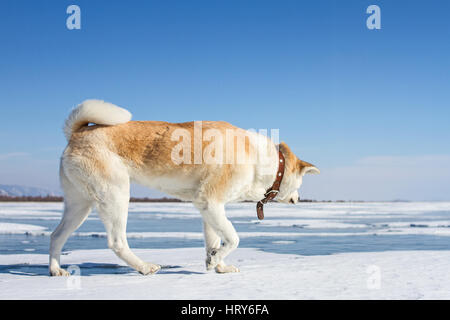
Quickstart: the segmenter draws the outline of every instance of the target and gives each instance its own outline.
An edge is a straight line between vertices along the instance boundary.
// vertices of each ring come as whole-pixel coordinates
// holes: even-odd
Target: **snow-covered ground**
[[[62,258],[62,264],[71,269],[75,276],[67,278],[50,278],[47,269],[49,235],[58,223],[62,212],[62,204],[24,203],[0,203],[0,299],[322,299],[450,299],[450,203],[438,202],[403,203],[302,203],[296,206],[270,204],[266,206],[266,220],[256,220],[254,203],[230,205],[227,211],[241,238],[240,247],[228,257],[227,262],[238,266],[242,272],[235,274],[219,274],[205,271],[201,220],[195,208],[189,203],[148,203],[130,204],[128,234],[130,245],[135,253],[147,261],[161,264],[164,268],[155,275],[143,276],[129,268],[108,249],[102,224],[94,212],[67,243]]]
[[[81,275],[67,278],[51,278],[47,276],[47,256],[43,254],[32,254],[10,255],[3,257],[0,272],[0,299],[253,299],[257,300],[268,299],[450,299],[450,251],[395,251],[371,253],[347,253],[317,256],[304,256],[269,253],[249,248],[241,248],[230,257],[229,262],[238,265],[242,272],[235,274],[219,274],[205,271],[203,261],[205,251],[201,248],[181,248],[179,249],[164,249],[134,250],[147,261],[156,262],[164,266],[156,275],[143,276],[126,267],[110,250],[77,250],[63,257],[65,263],[80,267]]]

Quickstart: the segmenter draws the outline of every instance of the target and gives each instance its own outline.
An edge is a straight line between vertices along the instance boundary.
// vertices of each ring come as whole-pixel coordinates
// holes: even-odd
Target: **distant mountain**
[[[62,193],[58,191],[53,191],[48,189],[42,188],[24,186],[16,185],[0,185],[0,196],[11,196],[15,197],[28,196],[38,197],[40,196],[44,197],[48,195],[53,196],[61,196]]]

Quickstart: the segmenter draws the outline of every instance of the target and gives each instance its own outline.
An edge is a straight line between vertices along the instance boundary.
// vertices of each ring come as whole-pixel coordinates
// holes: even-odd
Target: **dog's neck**
[[[279,151],[278,170],[276,174],[275,180],[271,188],[269,188],[266,192],[264,196],[265,196],[262,200],[258,201],[256,209],[257,209],[257,215],[260,220],[264,219],[264,215],[263,206],[265,204],[269,201],[275,198],[279,192],[280,186],[284,175],[285,167],[285,158],[282,153],[283,152]]]

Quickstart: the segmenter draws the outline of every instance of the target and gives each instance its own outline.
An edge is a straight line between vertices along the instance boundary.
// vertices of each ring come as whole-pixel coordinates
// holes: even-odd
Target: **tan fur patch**
[[[297,164],[299,160],[296,156],[287,145],[286,143],[282,142],[281,142],[279,146],[280,150],[283,154],[285,158],[286,164],[285,173],[292,173],[298,170]]]
[[[237,135],[234,139],[233,148],[231,152],[234,158],[232,164],[203,164],[194,164],[194,122],[178,123],[173,123],[154,121],[131,121],[126,123],[113,126],[97,125],[83,127],[78,131],[73,133],[69,144],[72,153],[87,159],[97,170],[107,176],[108,172],[107,166],[98,155],[98,150],[105,148],[125,160],[127,164],[142,172],[155,176],[177,177],[184,176],[198,177],[199,181],[204,181],[203,192],[209,197],[223,198],[234,172],[240,168],[235,163],[239,147]],[[177,128],[187,130],[191,137],[191,145],[190,164],[183,163],[175,164],[172,160],[172,150],[180,141],[172,141],[172,135]],[[226,122],[202,121],[202,133],[210,129],[219,130],[225,139],[227,129],[240,134],[245,133],[244,129],[237,128]],[[255,150],[249,139],[245,137],[244,146],[245,157],[249,157]],[[201,138],[202,153],[211,142]],[[225,141],[223,141],[223,149],[224,159],[227,150]]]

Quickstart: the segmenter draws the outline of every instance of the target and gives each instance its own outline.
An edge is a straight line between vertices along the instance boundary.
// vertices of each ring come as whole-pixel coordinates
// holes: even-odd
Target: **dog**
[[[212,121],[173,123],[154,121],[132,121],[130,112],[113,104],[98,100],[86,100],[71,112],[65,123],[64,130],[68,143],[60,159],[60,181],[64,194],[64,212],[60,223],[51,235],[49,255],[49,272],[51,276],[68,276],[68,272],[60,267],[60,253],[67,239],[85,220],[95,205],[106,230],[108,245],[120,259],[143,275],[156,273],[161,267],[154,263],[144,262],[131,251],[127,242],[126,229],[131,181],[156,189],[185,201],[191,201],[201,214],[203,221],[203,228],[206,251],[206,268],[221,273],[240,272],[236,266],[225,264],[224,259],[239,245],[239,238],[231,222],[226,218],[225,203],[248,200],[260,201],[259,206],[273,198],[279,202],[296,204],[299,198],[298,190],[306,173],[321,173],[314,165],[298,159],[284,142],[277,144],[263,134],[238,128],[226,122]],[[277,190],[271,189],[269,198],[266,192],[278,180]],[[224,144],[223,137],[233,137]],[[252,161],[236,161],[237,158],[248,159]],[[238,137],[245,136],[243,140]]]

